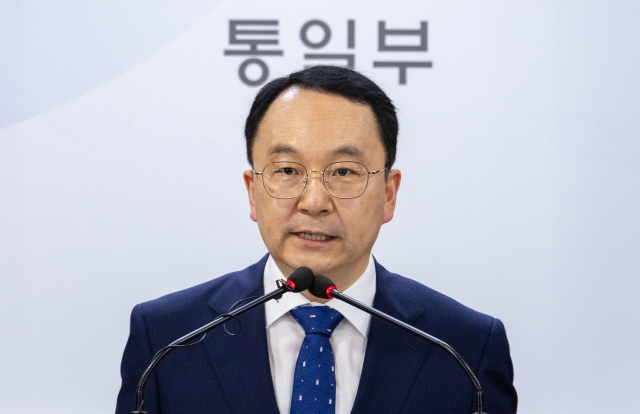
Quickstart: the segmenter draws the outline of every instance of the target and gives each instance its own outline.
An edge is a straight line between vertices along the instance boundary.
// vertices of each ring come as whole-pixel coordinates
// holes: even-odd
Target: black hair
[[[385,167],[390,170],[395,161],[397,146],[398,124],[395,107],[389,98],[378,85],[363,75],[353,70],[336,66],[314,66],[274,80],[262,87],[255,98],[245,123],[245,132],[247,156],[250,165],[252,165],[253,146],[258,129],[263,118],[273,101],[284,91],[293,86],[298,86],[304,89],[338,95],[354,102],[368,105],[372,110],[377,120],[379,133],[386,154]]]

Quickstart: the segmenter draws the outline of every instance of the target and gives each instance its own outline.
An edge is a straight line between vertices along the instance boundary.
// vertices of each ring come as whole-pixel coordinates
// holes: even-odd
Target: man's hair
[[[293,86],[297,86],[304,89],[338,95],[356,103],[368,105],[372,110],[376,118],[380,137],[386,153],[385,166],[390,170],[395,161],[397,145],[398,125],[395,106],[389,98],[378,85],[360,73],[343,67],[331,66],[315,66],[304,70],[292,73],[287,76],[275,79],[261,88],[254,100],[245,124],[245,132],[247,156],[250,165],[252,165],[253,146],[261,121],[272,103],[282,92]]]

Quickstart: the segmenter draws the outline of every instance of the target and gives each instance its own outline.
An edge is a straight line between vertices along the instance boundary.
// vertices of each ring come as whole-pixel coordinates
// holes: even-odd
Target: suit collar
[[[374,300],[374,306],[380,310],[402,320],[407,323],[412,323],[425,312],[424,302],[416,294],[414,290],[408,288],[403,282],[405,279],[398,275],[391,273],[375,260],[376,272],[376,294]]]
[[[376,318],[372,318],[368,342],[358,390],[352,412],[357,413],[364,412],[369,413],[380,412],[380,407],[384,407],[384,412],[399,412],[406,397],[411,389],[416,376],[424,362],[431,346],[417,338],[391,325]],[[392,274],[376,262],[377,288],[374,303],[375,308],[407,323],[411,324],[425,312],[424,305],[400,276]],[[394,390],[391,392],[384,392],[384,390]]]
[[[278,411],[271,374],[265,326],[265,307],[261,306],[238,317],[242,330],[235,336],[228,335],[222,327],[210,332],[204,340],[213,368],[226,397],[227,403],[233,412],[256,412],[277,414]],[[226,278],[212,296],[208,304],[218,315],[229,312],[230,308],[239,300],[263,294],[262,274],[268,256],[264,256],[259,262]],[[227,326],[230,332],[238,331],[238,322],[230,321]]]
[[[218,314],[228,313],[233,305],[239,300],[255,296],[259,296],[263,295],[263,286],[262,275],[269,255],[267,254],[261,260],[241,271],[235,273],[226,278],[220,287],[217,288],[209,300],[208,305]],[[242,306],[242,303],[237,304]]]

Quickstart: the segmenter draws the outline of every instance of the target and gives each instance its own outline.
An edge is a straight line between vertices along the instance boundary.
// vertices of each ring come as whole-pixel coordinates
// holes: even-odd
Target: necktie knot
[[[337,311],[327,306],[302,306],[292,309],[290,312],[297,322],[301,325],[304,330],[306,335],[313,334],[321,334],[330,337],[335,329],[344,316]]]

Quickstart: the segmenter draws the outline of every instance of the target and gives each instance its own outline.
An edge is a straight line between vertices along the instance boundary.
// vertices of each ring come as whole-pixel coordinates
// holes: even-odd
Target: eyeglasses
[[[368,184],[369,176],[374,175],[386,170],[386,168],[370,172],[363,163],[349,161],[332,162],[321,171],[307,171],[303,165],[295,162],[275,162],[266,165],[262,172],[252,171],[255,175],[262,176],[263,185],[267,193],[272,197],[279,199],[291,199],[300,196],[306,187],[311,173],[318,173],[322,175],[322,181],[329,194],[336,198],[343,199],[357,198],[363,194]]]

